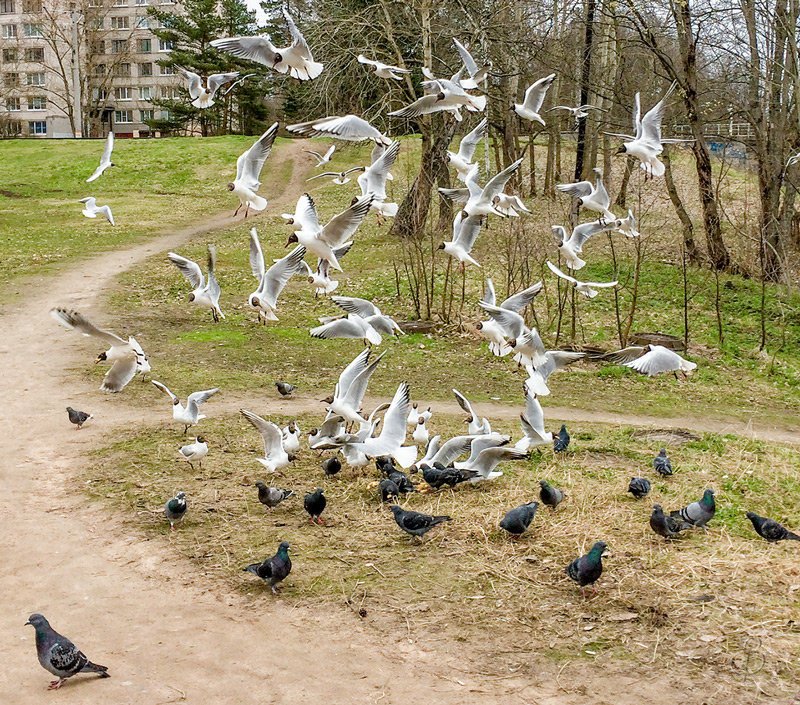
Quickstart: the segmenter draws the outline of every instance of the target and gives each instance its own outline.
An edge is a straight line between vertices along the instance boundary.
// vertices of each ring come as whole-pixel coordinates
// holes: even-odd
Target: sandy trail
[[[380,636],[343,611],[293,608],[289,597],[249,599],[204,585],[190,562],[171,554],[167,543],[127,535],[121,525],[88,509],[81,494],[71,491],[72,478],[91,448],[103,442],[103,433],[118,425],[146,424],[145,411],[134,407],[122,396],[78,388],[63,369],[87,362],[83,344],[57,329],[47,312],[53,305],[69,305],[91,314],[101,307],[100,293],[121,272],[149,256],[234,223],[229,213],[195,226],[81,263],[59,275],[27,283],[28,294],[0,317],[0,348],[4,373],[0,382],[3,424],[7,432],[0,469],[2,530],[0,552],[4,569],[0,574],[0,619],[6,646],[0,686],[19,705],[40,704],[45,696],[66,704],[105,701],[116,703],[297,703],[321,699],[329,703],[366,703],[424,699],[440,704],[531,702],[554,704],[602,702],[589,692],[581,696],[560,694],[555,682],[533,685],[529,679],[469,675],[484,671],[465,659],[466,645],[435,652],[404,637]],[[94,660],[110,667],[113,678],[76,677],[52,697],[44,692],[49,678],[35,660],[32,629],[23,625],[29,613],[42,612]],[[552,418],[746,432],[745,424],[649,419],[550,407]],[[645,693],[665,695],[674,689],[664,682],[626,682],[622,696],[618,679],[601,686],[602,676],[592,686],[615,694],[615,703],[637,703]],[[99,421],[91,433],[76,433],[66,421],[66,404],[96,410]],[[321,410],[317,400],[303,398],[272,403],[273,413]],[[516,419],[519,409],[479,403],[478,410],[491,418]],[[284,195],[272,202],[279,207],[292,201],[305,174],[296,167]],[[214,413],[237,409],[249,400],[232,398],[215,403]],[[759,436],[796,441],[787,429],[758,429]],[[295,143],[280,154],[284,159],[299,155],[303,143]],[[452,403],[434,403],[441,413],[462,413]],[[263,394],[254,409],[264,408]]]

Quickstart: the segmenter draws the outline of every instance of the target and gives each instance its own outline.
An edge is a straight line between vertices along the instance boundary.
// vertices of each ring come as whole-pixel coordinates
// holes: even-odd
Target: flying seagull
[[[283,446],[283,437],[281,429],[275,424],[249,411],[241,409],[240,413],[252,424],[261,435],[264,443],[264,457],[255,459],[266,468],[267,472],[275,472],[289,465],[291,461]]]
[[[239,72],[219,73],[209,75],[204,86],[202,77],[197,73],[184,69],[180,69],[180,71],[188,81],[187,88],[189,95],[192,100],[191,105],[199,109],[203,109],[211,107],[215,104],[214,97],[218,90],[225,84],[235,80],[240,76]]]
[[[685,377],[692,374],[698,364],[687,360],[668,348],[658,345],[647,345],[645,346],[632,346],[604,355],[600,358],[609,362],[626,366],[650,377],[665,372],[673,372],[677,378],[678,371]]]
[[[116,165],[111,162],[111,156],[114,144],[114,132],[109,132],[108,136],[107,136],[104,149],[99,166],[95,170],[91,176],[86,181],[87,183],[96,180],[108,168]]]
[[[410,74],[411,70],[390,64],[386,64],[376,60],[371,60],[362,54],[358,54],[357,61],[360,63],[374,68],[374,74],[382,78],[387,79],[402,80],[402,74]]]
[[[197,263],[172,252],[168,252],[168,258],[179,270],[194,288],[187,299],[199,307],[211,309],[214,322],[219,322],[220,318],[226,318],[219,308],[220,287],[215,277],[216,247],[210,243],[207,247],[208,253],[208,278],[204,278],[201,268]]]
[[[589,238],[601,232],[616,228],[619,221],[607,222],[600,220],[580,224],[573,229],[569,236],[563,226],[552,226],[553,237],[558,244],[558,248],[565,260],[568,268],[578,271],[587,263],[579,257],[583,246]]]
[[[366,140],[372,140],[378,143],[388,146],[392,144],[391,139],[381,133],[367,121],[355,115],[350,114],[343,116],[332,116],[286,126],[287,131],[307,137],[327,136],[347,141],[359,142]]]
[[[354,167],[344,171],[338,172],[325,172],[317,174],[305,180],[308,181],[326,177],[333,177],[332,182],[338,185],[343,185],[351,181],[349,174],[357,172],[362,172],[367,168],[362,166],[360,167]]]
[[[102,214],[113,227],[115,224],[114,218],[110,206],[106,205],[101,206],[97,206],[95,197],[87,197],[77,201],[84,204],[82,213],[85,217],[94,219],[98,217],[98,214]]]
[[[306,252],[306,248],[300,245],[293,249],[289,254],[275,262],[267,269],[259,238],[256,229],[252,227],[250,238],[250,263],[252,272],[259,283],[259,288],[248,296],[248,304],[258,311],[258,321],[277,321],[277,300],[292,275],[300,272],[303,265],[303,258]]]
[[[449,162],[456,170],[458,177],[461,181],[465,181],[470,171],[474,166],[472,160],[478,144],[485,137],[488,127],[488,118],[483,118],[474,129],[463,137],[460,142],[458,152],[447,151]]]
[[[227,188],[239,198],[240,204],[234,213],[234,217],[238,213],[241,207],[245,205],[245,217],[247,217],[250,208],[257,211],[264,211],[268,203],[267,200],[255,193],[261,185],[260,176],[263,166],[271,151],[278,129],[278,125],[276,121],[252,146],[237,159],[236,174],[234,181],[228,183]]]
[[[533,83],[526,91],[524,96],[523,103],[513,105],[513,110],[522,118],[531,121],[539,122],[544,127],[546,123],[539,113],[546,96],[547,91],[555,78],[556,74],[554,73]]]
[[[473,56],[457,39],[453,38],[453,42],[457,50],[462,61],[463,67],[469,77],[460,79],[461,86],[465,89],[472,89],[477,88],[480,83],[484,83],[493,64],[489,61],[479,68]]]
[[[613,288],[619,283],[618,280],[606,283],[590,282],[583,282],[565,273],[549,261],[545,262],[550,270],[559,277],[572,284],[574,288],[588,298],[593,298],[598,295],[596,288]]]
[[[200,405],[204,403],[212,396],[219,391],[219,388],[213,388],[192,393],[188,397],[186,406],[184,407],[177,396],[168,389],[165,385],[158,381],[152,379],[152,384],[171,398],[173,407],[173,419],[178,422],[184,425],[184,434],[187,432],[189,427],[196,424],[207,416],[199,412]]]
[[[336,144],[332,144],[328,150],[326,151],[324,155],[317,152],[313,150],[304,149],[303,152],[310,154],[315,158],[317,162],[316,166],[319,167],[324,165],[330,162],[333,154],[336,148]]]
[[[595,175],[595,182],[585,181],[569,184],[561,184],[557,186],[558,190],[576,198],[580,206],[601,213],[600,222],[615,221],[615,216],[610,210],[610,198],[603,181],[603,175],[600,169],[596,168],[592,170]]]

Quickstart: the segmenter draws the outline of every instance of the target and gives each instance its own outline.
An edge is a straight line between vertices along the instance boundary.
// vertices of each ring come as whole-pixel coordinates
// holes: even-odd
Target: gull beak
[[[95,358],[94,363],[95,364],[97,364],[102,361],[102,358],[99,356]]]

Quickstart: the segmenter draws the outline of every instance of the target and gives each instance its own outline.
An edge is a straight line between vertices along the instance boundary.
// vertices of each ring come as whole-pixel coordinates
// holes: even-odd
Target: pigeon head
[[[284,553],[289,551],[290,549],[290,544],[285,541],[280,544],[278,549],[278,553]]]
[[[43,615],[36,613],[29,615],[28,621],[24,624],[34,626],[35,629],[46,628],[50,626],[48,621]]]
[[[656,513],[662,513],[663,511],[662,506],[659,504],[654,504],[653,507],[653,511]]]
[[[106,352],[102,352],[96,357],[95,361],[95,365],[96,364],[107,359],[107,354]]]
[[[594,545],[590,551],[602,556],[603,552],[607,549],[607,545],[604,541],[597,541]]]
[[[318,496],[323,494],[323,489],[318,487],[319,488],[316,488],[313,494],[317,495]]]
[[[395,516],[395,517],[403,513],[404,510],[397,504],[390,504],[389,508]]]
[[[233,191],[235,188],[235,186],[233,182],[229,182],[227,185],[227,190],[229,191]]]
[[[541,488],[545,488],[550,486],[546,480],[540,480],[539,483]]]
[[[628,153],[625,145],[624,144],[619,147],[619,148],[614,154],[616,155]]]
[[[253,484],[260,490],[266,491],[267,487],[265,483],[261,481],[257,481]]]
[[[190,293],[188,296],[188,301],[192,302],[193,301],[195,300],[195,295],[194,293]]]
[[[184,491],[178,491],[174,497],[180,501],[181,501],[185,500],[186,494]]]
[[[757,513],[751,511],[747,511],[746,513],[746,517],[752,521],[760,517],[756,514]]]
[[[665,457],[666,455],[666,449],[664,449],[662,448],[659,452],[659,457]]]
[[[298,238],[296,234],[292,233],[287,240],[285,247],[288,248],[289,245],[293,243],[297,243],[298,242]]]

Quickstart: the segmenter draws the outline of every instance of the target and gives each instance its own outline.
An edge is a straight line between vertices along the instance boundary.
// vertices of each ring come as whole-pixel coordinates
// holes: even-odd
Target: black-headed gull
[[[349,313],[353,313],[358,315],[362,318],[381,334],[398,336],[404,334],[402,330],[392,318],[383,314],[377,306],[368,300],[354,297],[332,296],[331,299],[335,304]]]
[[[604,112],[607,111],[603,108],[589,104],[584,104],[575,107],[560,105],[550,108],[547,112],[558,110],[568,111],[575,121],[576,129],[579,124],[580,120],[585,119],[588,115],[590,110],[596,110]]]
[[[471,470],[479,474],[470,480],[474,484],[484,480],[491,481],[504,474],[500,471],[494,471],[494,469],[499,463],[524,459],[528,457],[527,451],[521,450],[513,447],[501,446],[493,446],[495,447],[486,448],[481,451],[473,462],[468,462],[458,465],[465,465],[459,469]]]
[[[356,172],[363,172],[366,167],[354,167],[341,172],[325,172],[317,174],[305,180],[308,181],[326,177],[333,177],[332,182],[338,185],[343,185],[351,181],[349,175]]]
[[[309,333],[312,337],[324,339],[342,338],[361,339],[365,344],[380,345],[383,337],[366,321],[356,314],[349,314],[345,317],[322,318],[320,326],[310,329]]]
[[[315,290],[315,298],[320,295],[329,295],[339,287],[339,281],[330,278],[330,264],[327,259],[318,258],[317,263],[316,272],[304,261],[302,263],[308,273],[307,280]],[[334,248],[333,252],[338,262],[350,251],[353,243],[351,242],[338,248]]]
[[[503,216],[496,207],[499,201],[499,196],[503,191],[507,183],[523,162],[523,158],[520,158],[501,171],[489,180],[483,188],[478,183],[479,170],[478,165],[474,165],[465,179],[465,184],[469,194],[463,209],[467,215],[487,215],[491,213]]]
[[[462,87],[466,89],[472,89],[477,88],[480,83],[484,83],[492,66],[492,62],[488,61],[482,67],[478,67],[477,63],[469,51],[457,39],[453,38],[453,42],[458,52],[469,78],[462,78],[460,81]]]
[[[685,377],[693,373],[698,364],[685,359],[673,351],[661,345],[648,345],[644,346],[631,346],[605,355],[600,358],[616,364],[620,364],[629,367],[642,374],[653,376],[665,372],[673,372],[677,378],[677,372],[681,372]]]
[[[475,412],[472,406],[465,396],[456,389],[452,389],[453,392],[459,405],[467,415],[466,422],[468,425],[468,433],[471,435],[481,435],[491,433],[491,426],[489,422],[486,418],[481,419]]]
[[[392,144],[391,139],[384,135],[363,118],[349,114],[344,116],[330,116],[287,126],[286,129],[291,132],[308,137],[326,136],[348,141],[360,142],[366,140],[371,140],[388,146]]]
[[[435,89],[429,85],[425,88],[430,91],[412,103],[387,114],[391,116],[409,119],[428,114],[444,111],[450,112],[458,121],[462,121],[461,107],[473,112],[480,112],[484,110],[486,105],[486,96],[472,96],[457,82],[444,79],[435,79]]]
[[[323,64],[314,61],[311,51],[305,39],[298,29],[288,11],[284,7],[283,14],[293,43],[289,46],[280,48],[273,46],[268,35],[216,39],[211,41],[211,46],[237,57],[265,65],[281,73],[287,73],[294,78],[302,81],[314,79],[319,76],[323,69]]]
[[[87,178],[86,182],[92,182],[98,178],[108,168],[116,165],[111,162],[111,156],[114,144],[114,134],[112,130],[108,135],[106,139],[104,149],[99,166],[95,170],[89,178]]]
[[[497,356],[504,356],[510,353],[512,348],[507,344],[503,327],[490,317],[490,320],[479,322],[476,327],[478,333],[490,341],[490,351]],[[501,308],[518,313],[529,304],[542,289],[543,285],[541,281],[507,298],[500,304]],[[487,278],[483,297],[481,301],[490,305],[496,305],[496,296],[492,280]]]
[[[192,100],[191,105],[199,109],[205,109],[213,106],[215,102],[213,99],[219,88],[229,82],[234,81],[240,76],[239,72],[221,73],[212,74],[207,77],[204,87],[202,77],[198,74],[186,69],[179,69],[187,80],[187,88],[189,95]]]
[[[196,461],[201,469],[202,467],[202,460],[208,453],[208,444],[203,436],[196,436],[193,443],[181,446],[178,452],[181,457],[188,462],[193,470]]]
[[[413,431],[412,436],[414,442],[424,446],[429,442],[429,431],[426,425],[426,419],[422,418],[419,418],[416,426]]]
[[[214,245],[208,244],[208,277],[204,278],[201,268],[197,263],[172,252],[168,252],[168,258],[179,270],[194,288],[187,299],[198,307],[211,309],[214,322],[219,322],[220,318],[226,318],[219,308],[219,299],[221,290],[215,276],[216,250]]]
[[[302,271],[303,259],[307,250],[301,245],[295,248],[288,254],[275,262],[267,269],[259,238],[256,229],[252,227],[250,237],[250,263],[252,272],[259,283],[258,289],[250,294],[248,298],[248,303],[250,307],[258,311],[258,321],[267,320],[275,321],[279,320],[276,314],[278,298],[292,276]]]
[[[594,183],[587,181],[582,181],[570,184],[561,184],[557,186],[558,190],[577,199],[579,206],[601,213],[600,222],[614,221],[615,215],[610,210],[610,198],[603,181],[603,175],[600,169],[594,168],[595,179]]]
[[[637,222],[632,211],[629,208],[627,217],[619,219],[616,222],[615,232],[619,232],[630,238],[639,237],[640,235],[637,229]]]
[[[574,288],[588,298],[595,298],[598,294],[595,288],[613,288],[619,283],[618,280],[606,283],[590,282],[583,282],[563,272],[549,261],[545,262],[550,270],[559,277],[572,284]]]
[[[76,311],[62,308],[55,308],[50,311],[52,317],[59,323],[67,328],[78,331],[84,335],[98,338],[111,346],[108,350],[99,354],[95,360],[95,364],[104,361],[113,362],[112,366],[106,374],[100,389],[104,391],[119,392],[137,375],[146,359],[135,339],[131,337],[127,341],[108,331],[98,328],[82,315]]]
[[[552,433],[544,431],[544,415],[539,401],[526,382],[524,387],[526,406],[525,410],[520,416],[520,420],[523,436],[513,447],[524,451],[540,444],[550,444],[553,438]]]
[[[313,150],[304,149],[303,152],[310,154],[315,158],[317,162],[316,167],[322,166],[330,162],[333,154],[336,148],[336,144],[332,144],[328,150],[323,154],[321,154]]]
[[[458,152],[447,151],[449,162],[456,170],[459,179],[463,182],[466,178],[473,166],[472,160],[478,144],[485,137],[488,127],[488,118],[483,118],[474,129],[463,137],[459,145]]]
[[[283,446],[287,453],[291,455],[300,449],[300,428],[296,421],[292,421],[285,427],[281,429],[283,441]]]
[[[260,176],[263,166],[271,151],[278,129],[278,125],[276,121],[252,146],[237,159],[237,165],[236,178],[226,186],[240,199],[240,203],[233,215],[237,215],[242,206],[245,206],[245,218],[251,208],[262,212],[268,204],[267,200],[255,193],[261,185]]]
[[[165,385],[158,381],[152,379],[152,384],[172,399],[172,407],[173,419],[178,422],[184,424],[184,435],[190,427],[206,417],[205,415],[200,413],[199,408],[201,404],[205,403],[208,399],[219,391],[219,388],[213,388],[192,393],[188,396],[186,406],[184,407],[177,396],[173,393]]]
[[[385,353],[378,356],[374,360],[370,360],[371,349],[366,349],[349,364],[341,374],[332,395],[323,400],[328,404],[328,416],[342,416],[349,423],[366,423],[360,412],[362,402],[370,379]]]
[[[381,216],[388,217],[395,217],[399,206],[392,202],[386,202],[387,197],[386,190],[386,182],[389,178],[391,169],[399,153],[400,142],[392,142],[365,170],[357,179],[358,184],[362,192],[362,198],[372,195],[371,209],[377,212],[379,221]]]
[[[347,443],[358,442],[358,437],[354,434],[347,433],[345,426],[345,419],[340,416],[336,415],[328,417],[317,429],[316,427],[311,429],[308,436],[308,446],[313,450],[324,450],[338,448]]]
[[[454,218],[453,227],[453,235],[451,241],[441,243],[438,248],[458,261],[463,272],[466,263],[472,264],[480,268],[482,266],[470,254],[483,225],[484,215],[469,215],[464,218],[464,211],[459,211]]]
[[[578,270],[584,267],[586,262],[579,257],[583,246],[589,238],[601,232],[616,229],[618,221],[603,221],[599,220],[581,224],[575,227],[569,236],[563,226],[552,226],[553,237],[558,244],[558,249],[565,260],[568,268]]]
[[[95,197],[87,197],[79,200],[79,202],[84,204],[82,213],[85,217],[94,219],[98,217],[98,214],[102,214],[113,227],[115,223],[111,209],[108,205],[97,206]]]
[[[542,345],[533,365],[525,365],[529,376],[526,383],[531,392],[538,396],[548,396],[550,392],[547,382],[551,374],[568,366],[584,358],[587,354],[580,352],[553,350],[545,351]]]
[[[387,79],[402,80],[402,74],[410,74],[411,70],[397,66],[383,63],[379,61],[369,59],[362,54],[358,54],[357,61],[362,64],[373,67],[375,75],[382,78]]]
[[[524,96],[523,103],[513,105],[514,111],[522,118],[531,121],[538,121],[543,127],[546,123],[539,113],[546,96],[547,91],[555,78],[556,74],[553,73],[533,83],[526,91]]]
[[[264,457],[255,459],[269,472],[273,473],[289,465],[291,460],[283,445],[283,438],[281,430],[277,425],[245,409],[241,409],[240,413],[252,424],[261,435],[264,443]]]

